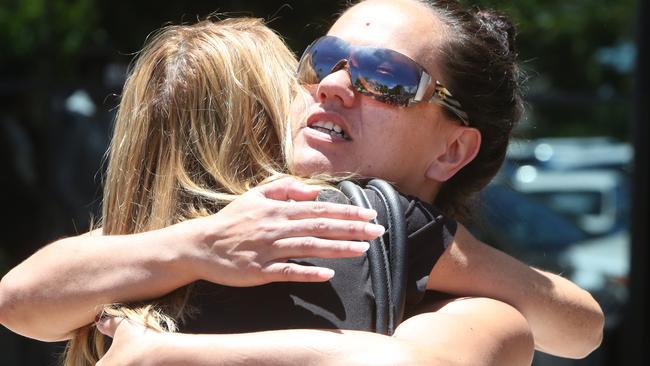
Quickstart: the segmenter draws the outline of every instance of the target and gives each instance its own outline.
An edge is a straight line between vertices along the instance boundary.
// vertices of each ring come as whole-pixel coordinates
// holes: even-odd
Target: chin
[[[333,169],[327,164],[318,164],[311,162],[310,163],[298,164],[294,164],[292,169],[292,173],[302,177],[313,177],[319,175],[333,176],[337,175],[333,173]]]
[[[334,176],[347,176],[357,171],[359,167],[352,164],[355,160],[355,155],[346,150],[329,148],[329,145],[319,146],[311,146],[306,142],[298,139],[294,141],[291,163],[291,169],[292,173],[305,177],[313,176],[317,174],[324,174]]]
[[[300,158],[292,160],[291,167],[292,173],[300,176],[307,177],[319,174],[332,174],[333,170],[333,166],[327,158],[313,152],[308,153],[303,153]]]
[[[292,173],[304,177],[308,177],[323,174],[331,176],[347,176],[353,173],[352,169],[343,165],[343,167],[331,161],[326,157],[318,153],[313,153],[308,156],[303,155],[300,159],[296,159],[292,163],[291,169]]]

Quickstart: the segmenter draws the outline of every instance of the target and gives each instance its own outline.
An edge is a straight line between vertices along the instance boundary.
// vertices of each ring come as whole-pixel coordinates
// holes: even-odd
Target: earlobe
[[[461,169],[475,158],[479,151],[481,143],[481,134],[477,129],[469,127],[460,127],[450,136],[446,148],[429,166],[426,173],[427,178],[440,182],[444,182],[448,180],[456,174]]]

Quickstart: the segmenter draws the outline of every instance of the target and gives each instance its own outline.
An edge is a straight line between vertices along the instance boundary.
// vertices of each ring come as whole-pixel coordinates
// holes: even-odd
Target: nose
[[[339,102],[345,107],[351,107],[354,105],[355,95],[349,71],[345,68],[341,68],[322,79],[317,88],[317,97],[321,103],[330,102]]]

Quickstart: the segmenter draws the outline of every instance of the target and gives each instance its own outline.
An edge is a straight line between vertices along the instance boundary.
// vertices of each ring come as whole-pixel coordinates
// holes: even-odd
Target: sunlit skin
[[[446,149],[449,137],[462,127],[457,121],[451,120],[441,113],[439,105],[428,103],[415,104],[405,108],[387,105],[355,92],[351,84],[349,73],[344,69],[326,76],[318,86],[307,86],[308,94],[306,105],[297,102],[296,111],[305,108],[306,118],[294,118],[293,135],[293,164],[298,173],[307,175],[316,172],[346,173],[351,172],[367,176],[381,177],[395,183],[402,192],[418,196],[423,199],[432,200],[437,190],[437,185],[433,184],[429,168]],[[390,48],[408,56],[423,66],[435,79],[439,74],[436,69],[434,46],[439,39],[420,36],[424,34],[432,34],[431,29],[441,28],[438,21],[427,8],[411,1],[371,0],[354,7],[343,15],[333,26],[327,34],[338,37],[353,45]],[[318,121],[330,121],[340,126],[350,138],[346,140],[308,127]],[[428,97],[432,95],[433,85],[427,92]]]

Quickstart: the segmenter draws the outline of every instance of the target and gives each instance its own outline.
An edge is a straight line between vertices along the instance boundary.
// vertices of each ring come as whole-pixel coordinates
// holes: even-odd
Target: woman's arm
[[[458,298],[441,301],[424,300],[415,310],[418,314],[408,318],[396,328],[394,337],[425,349],[432,350],[460,364],[473,365],[523,366],[531,364],[534,351],[534,340],[528,323],[521,313],[511,306],[497,300],[485,298]]]
[[[268,366],[272,365],[301,366],[358,365],[411,365],[418,364],[449,365],[445,362],[422,362],[424,357],[406,343],[389,337],[367,332],[314,330],[284,330],[225,335],[208,334],[196,335],[173,333],[158,333],[126,320],[110,319],[107,325],[99,327],[104,333],[115,337],[107,354],[96,365],[101,366],[184,365],[188,366],[226,365],[230,366],[247,365]],[[413,363],[414,357],[419,357],[419,362]]]
[[[286,263],[283,259],[294,257],[343,257],[361,255],[368,244],[349,241],[369,239],[381,234],[383,229],[366,222],[376,213],[346,205],[337,205],[320,202],[283,202],[289,199],[300,201],[313,199],[320,189],[289,180],[283,179],[255,189],[239,198],[215,215],[188,221],[160,230],[125,236],[103,236],[94,234],[63,239],[45,247],[6,274],[0,283],[0,323],[17,333],[40,340],[53,341],[67,338],[75,329],[92,322],[101,304],[157,298],[195,280],[201,279],[232,286],[250,286],[277,281],[325,281],[333,275],[331,270]]]
[[[511,305],[521,312],[529,322],[535,340],[536,348],[542,351],[563,357],[576,358],[583,358],[600,345],[602,339],[604,316],[600,307],[590,294],[569,281],[559,276],[531,268],[511,257],[477,240],[463,227],[459,225],[454,241],[443,254],[433,268],[426,288],[463,296],[479,296],[493,298]]]
[[[411,318],[398,327],[396,334],[392,337],[367,332],[351,331],[298,330],[285,330],[229,335],[197,335],[158,333],[131,322],[113,318],[101,321],[98,329],[114,338],[111,348],[103,359],[99,361],[98,366],[127,365],[251,365],[415,365],[522,366],[530,363],[533,351],[532,339],[525,319],[511,307],[492,299],[468,299],[446,304],[436,312],[419,315]]]

